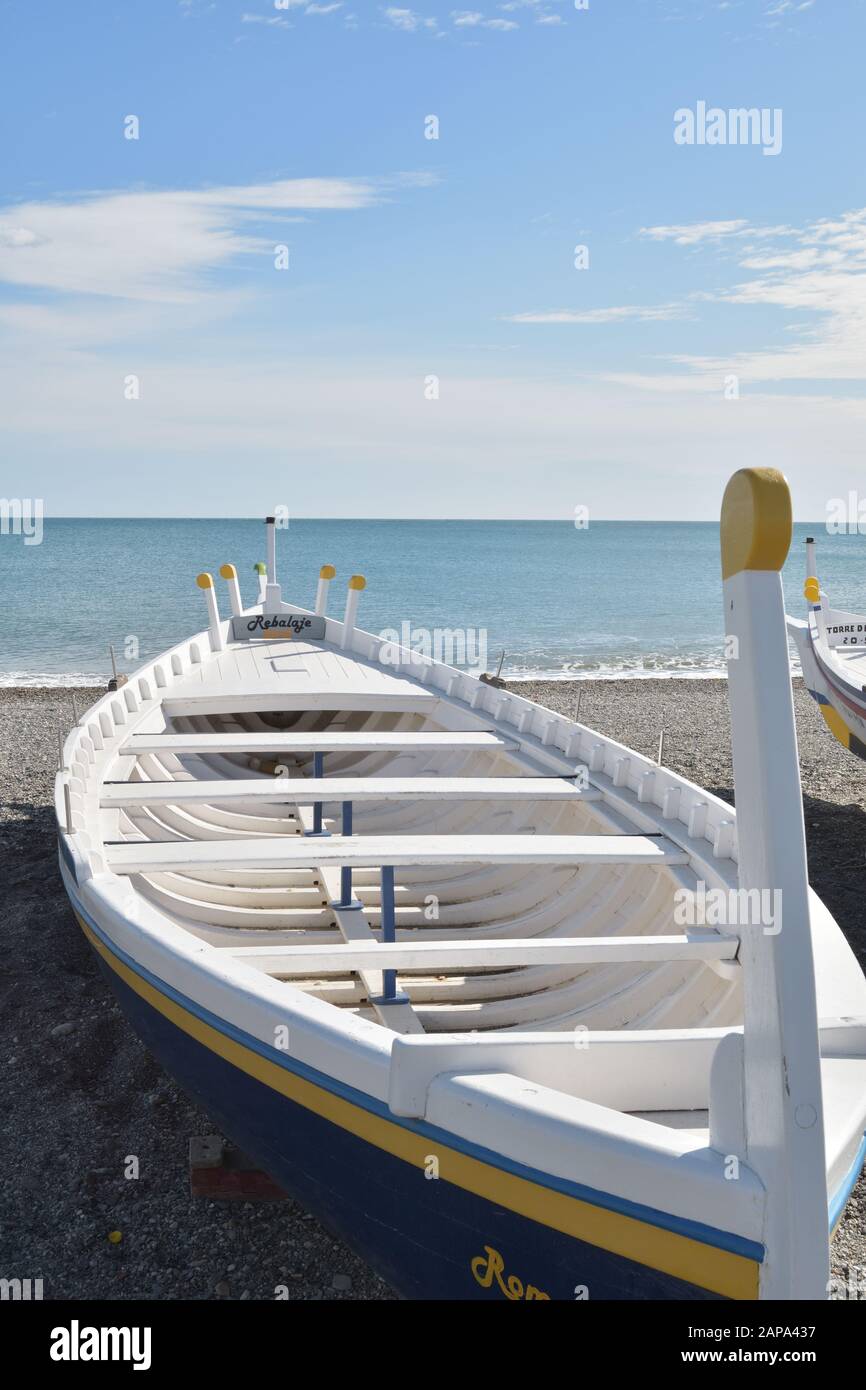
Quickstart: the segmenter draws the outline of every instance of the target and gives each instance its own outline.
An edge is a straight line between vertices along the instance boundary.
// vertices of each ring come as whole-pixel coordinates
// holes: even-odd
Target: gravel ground
[[[43,1278],[46,1299],[273,1299],[276,1286],[286,1285],[293,1300],[388,1300],[393,1291],[296,1204],[214,1203],[188,1197],[188,1137],[212,1132],[212,1123],[151,1060],[123,1020],[72,917],[57,872],[53,806],[58,721],[66,731],[73,720],[69,689],[0,689],[0,853],[5,891],[5,950],[0,968],[0,1013],[7,1064],[0,1081],[0,1240],[4,1277]],[[581,721],[643,753],[655,755],[661,725],[666,728],[665,763],[710,791],[732,800],[726,683],[709,680],[581,682]],[[839,921],[861,962],[866,963],[866,907],[861,889],[866,837],[866,767],[834,742],[805,690],[795,690],[812,881]],[[859,1278],[866,1293],[866,1183],[861,1179],[834,1242],[834,1273],[843,1284]],[[576,682],[518,682],[512,688],[550,708],[574,714]],[[123,1177],[128,1154],[139,1159],[139,1179]],[[76,690],[79,713],[94,699],[94,690]]]

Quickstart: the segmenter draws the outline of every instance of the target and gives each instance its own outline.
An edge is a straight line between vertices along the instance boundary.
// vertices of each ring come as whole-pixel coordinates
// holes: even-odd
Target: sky
[[[283,504],[296,516],[562,518],[585,506],[591,518],[714,519],[728,475],[746,463],[780,466],[790,478],[797,518],[815,520],[863,479],[866,353],[866,184],[862,178],[864,7],[858,0],[479,0],[480,9],[301,0],[96,0],[47,6],[0,0],[0,405],[3,496],[44,499],[45,515],[257,516]],[[743,108],[764,114],[751,143],[728,113]]]

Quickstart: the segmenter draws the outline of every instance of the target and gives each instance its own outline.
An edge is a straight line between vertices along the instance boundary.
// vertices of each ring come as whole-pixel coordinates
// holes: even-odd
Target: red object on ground
[[[266,1172],[258,1168],[242,1152],[219,1136],[197,1136],[190,1139],[189,1154],[190,1188],[191,1196],[215,1200],[270,1201],[285,1200],[287,1195]]]

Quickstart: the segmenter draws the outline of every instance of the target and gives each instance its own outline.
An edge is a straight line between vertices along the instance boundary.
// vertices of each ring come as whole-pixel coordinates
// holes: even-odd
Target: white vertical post
[[[60,724],[58,720],[57,730],[58,752],[58,775],[62,785],[64,801],[65,829],[68,834],[72,834],[75,829],[71,804],[70,774],[66,767],[64,752],[65,742]]]
[[[203,572],[197,576],[197,585],[204,591],[207,603],[211,646],[213,651],[218,652],[224,650],[225,645],[220,626],[220,620],[213,579],[209,573]]]
[[[266,519],[266,550],[268,581],[269,585],[277,584],[276,572],[275,517],[269,515]]]
[[[806,548],[806,557],[807,577],[817,578],[817,574],[815,556],[815,541],[813,537],[807,537],[805,542]]]
[[[233,616],[240,616],[243,610],[236,567],[229,562],[220,567],[220,576],[227,581],[231,612]]]
[[[276,531],[275,517],[269,515],[266,519],[267,553],[267,584],[265,598],[266,609],[270,612],[274,612],[278,610],[282,602],[280,586],[277,581],[276,568]]]
[[[773,922],[742,924],[740,953],[744,995],[743,1110],[747,1161],[760,1178],[766,1190],[765,1257],[760,1276],[760,1297],[805,1300],[826,1299],[829,1274],[828,1212],[821,1079],[803,808],[780,569],[788,553],[792,527],[791,498],[784,475],[773,469],[742,469],[730,479],[722,506],[721,537],[724,607],[729,644],[728,677],[739,846],[740,889],[778,891]]]
[[[315,614],[321,616],[325,616],[327,608],[327,601],[330,582],[336,575],[335,567],[331,565],[323,565],[320,570],[315,603]]]
[[[352,575],[349,581],[344,617],[341,647],[345,648],[349,646],[356,621],[357,612],[361,591],[366,587],[366,579],[360,575]]]
[[[806,539],[807,557],[807,577],[804,588],[804,596],[815,614],[818,634],[821,641],[827,643],[827,614],[828,606],[826,596],[821,589],[817,574],[815,554],[815,541],[812,537]]]
[[[265,604],[267,584],[267,574],[266,565],[262,562],[257,562],[254,567],[254,571],[258,579],[258,593],[256,602],[261,605]]]

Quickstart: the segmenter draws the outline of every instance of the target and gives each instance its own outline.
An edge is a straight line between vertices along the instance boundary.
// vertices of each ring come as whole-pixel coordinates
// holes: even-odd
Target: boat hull
[[[805,624],[791,624],[789,629],[797,645],[805,683],[809,693],[818,705],[827,727],[840,744],[859,758],[866,760],[866,703],[862,688],[845,679],[841,672],[832,671],[816,650],[814,638]]]
[[[757,1297],[761,1249],[753,1243],[598,1193],[562,1184],[558,1191],[527,1168],[501,1167],[490,1154],[424,1124],[400,1120],[374,1101],[298,1064],[280,1066],[265,1056],[263,1046],[185,1000],[125,959],[76,905],[77,915],[125,1015],[151,1052],[230,1137],[299,1202],[360,1255],[402,1296],[412,1299],[698,1300]],[[578,1238],[571,1232],[581,1223],[614,1249]],[[432,1159],[460,1180],[428,1177]],[[630,1259],[623,1245],[643,1258]],[[500,1189],[505,1200],[490,1199]]]

